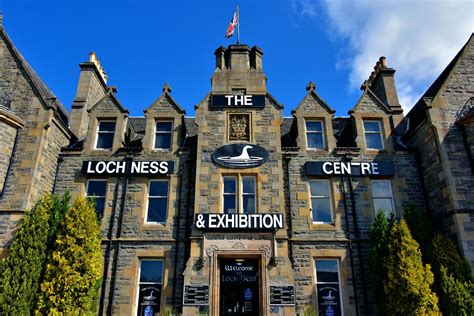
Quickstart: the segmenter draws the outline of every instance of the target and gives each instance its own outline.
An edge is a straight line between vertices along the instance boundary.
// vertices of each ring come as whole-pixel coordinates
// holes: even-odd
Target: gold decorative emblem
[[[249,124],[249,115],[245,114],[229,114],[229,141],[250,141]]]

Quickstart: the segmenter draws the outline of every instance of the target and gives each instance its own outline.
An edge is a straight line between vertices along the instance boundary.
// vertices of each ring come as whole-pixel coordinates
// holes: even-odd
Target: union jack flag
[[[233,36],[235,28],[239,22],[238,21],[238,14],[237,9],[234,13],[234,14],[227,29],[225,37],[227,39]]]

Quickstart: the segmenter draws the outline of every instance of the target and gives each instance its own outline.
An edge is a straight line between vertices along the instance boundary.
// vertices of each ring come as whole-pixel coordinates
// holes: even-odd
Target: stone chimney
[[[89,53],[89,60],[80,64],[80,75],[75,98],[73,102],[70,120],[70,127],[73,133],[81,140],[86,134],[89,122],[88,112],[87,111],[103,97],[107,92],[107,88],[106,84],[107,80],[107,76],[99,60],[94,52]]]
[[[369,79],[364,82],[361,88],[363,90],[366,86],[373,91],[376,96],[390,108],[393,112],[395,127],[403,116],[403,110],[399,102],[394,77],[395,69],[388,67],[386,57],[381,56],[374,67],[374,71],[370,75]]]
[[[256,46],[250,48],[246,45],[231,45],[226,48],[222,46],[216,49],[215,53],[216,59],[216,66],[214,74],[211,80],[213,93],[234,93],[232,92],[252,94],[253,93],[266,93],[266,77],[263,71],[262,62],[263,50]]]

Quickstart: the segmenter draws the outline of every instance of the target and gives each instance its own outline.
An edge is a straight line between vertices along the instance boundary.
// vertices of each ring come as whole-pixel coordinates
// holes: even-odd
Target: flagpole
[[[240,20],[238,8],[238,4],[236,7],[237,15],[237,37],[238,35],[237,40],[237,45],[240,45]]]

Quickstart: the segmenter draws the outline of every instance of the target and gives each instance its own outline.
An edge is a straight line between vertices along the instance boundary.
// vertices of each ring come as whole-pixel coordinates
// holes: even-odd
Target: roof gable
[[[111,111],[117,110],[121,113],[125,113],[128,114],[129,112],[121,103],[115,95],[117,91],[115,87],[109,87],[107,92],[105,96],[103,97],[87,111],[90,112],[101,110],[108,112],[113,112]]]
[[[144,113],[150,112],[152,110],[156,108],[173,108],[177,113],[184,114],[186,113],[184,109],[172,98],[171,93],[171,88],[166,82],[163,87],[163,91],[162,95],[151,104],[148,108],[144,110]]]
[[[36,90],[41,100],[47,108],[53,108],[57,116],[64,125],[68,127],[68,119],[69,121],[68,113],[63,105],[60,101],[49,88],[41,79],[39,76],[24,58],[15,46],[9,37],[2,25],[0,23],[0,34],[8,48],[11,52],[13,56],[17,61],[19,66],[24,72],[29,80],[32,84],[32,88]]]
[[[391,114],[392,110],[387,107],[369,88],[365,88],[364,92],[354,107],[348,113],[350,114],[355,112],[362,113],[377,113]]]
[[[318,111],[319,108],[330,114],[334,114],[335,110],[330,107],[315,91],[316,86],[311,80],[306,88],[308,92],[303,99],[298,105],[295,110],[292,111],[293,113],[301,111],[305,112],[308,111]]]

